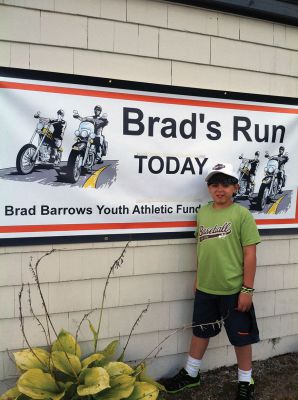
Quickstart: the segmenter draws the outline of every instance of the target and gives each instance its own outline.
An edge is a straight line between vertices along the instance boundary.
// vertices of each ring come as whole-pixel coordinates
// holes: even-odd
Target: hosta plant
[[[69,399],[119,400],[123,399],[132,400],[157,400],[161,386],[145,375],[145,368],[143,363],[134,368],[122,361],[110,361],[118,345],[118,340],[112,342],[103,350],[82,359],[80,347],[73,336],[62,329],[57,338],[53,343],[49,352],[41,348],[31,348],[14,353],[15,362],[22,374],[17,382],[17,386],[2,395],[1,400],[16,399],[20,400],[33,399],[50,399],[54,400]]]
[[[112,359],[119,344],[118,340],[113,341],[102,351],[97,350],[100,325],[106,290],[111,275],[122,263],[126,247],[110,269],[106,282],[99,311],[99,323],[96,330],[88,318],[92,311],[86,314],[79,325],[79,329],[84,320],[88,321],[93,336],[94,352],[87,357],[82,357],[80,346],[77,340],[78,330],[75,336],[64,330],[56,334],[56,339],[50,344],[50,327],[56,332],[47,309],[39,283],[38,266],[42,258],[50,253],[46,254],[30,267],[38,287],[46,318],[45,327],[35,314],[32,306],[29,286],[29,302],[32,315],[36,318],[44,333],[48,344],[47,350],[42,348],[32,348],[25,333],[24,320],[22,313],[22,299],[23,286],[20,292],[19,297],[20,320],[23,336],[29,348],[14,353],[15,363],[21,374],[15,387],[9,390],[1,396],[0,400],[26,400],[30,399],[73,400],[83,399],[90,400],[154,400],[158,398],[159,391],[165,389],[145,374],[145,364],[141,363],[133,367],[123,362],[124,350],[118,360],[114,361]]]

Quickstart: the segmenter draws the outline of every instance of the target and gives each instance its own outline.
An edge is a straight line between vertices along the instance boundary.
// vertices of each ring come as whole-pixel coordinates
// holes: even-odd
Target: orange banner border
[[[128,93],[122,93],[115,91],[112,92],[108,91],[65,87],[4,81],[0,81],[0,88],[7,89],[23,90],[84,96],[130,100],[169,104],[177,104],[189,106],[194,106],[255,111],[294,114],[298,114],[298,108],[292,108],[256,105],[250,104],[240,104],[229,102],[221,102],[178,98],[176,97],[164,97],[149,95],[143,95]],[[193,221],[171,221],[167,222],[145,222],[123,223],[74,224],[33,225],[13,226],[0,226],[0,233],[50,232],[67,231],[124,230],[130,229],[171,228],[195,228],[197,222]],[[296,207],[296,216],[292,219],[277,219],[273,220],[265,219],[256,219],[257,225],[273,225],[298,224],[298,201]]]
[[[292,108],[268,106],[239,104],[230,102],[222,102],[202,100],[186,99],[174,97],[165,97],[149,95],[143,95],[128,93],[122,93],[114,91],[113,92],[100,90],[95,90],[76,88],[72,88],[48,85],[32,84],[13,82],[0,81],[0,88],[5,89],[10,89],[34,91],[84,96],[93,97],[107,98],[131,100],[147,102],[170,104],[177,104],[191,106],[195,106],[215,108],[244,110],[266,112],[293,114],[298,114],[298,108]]]

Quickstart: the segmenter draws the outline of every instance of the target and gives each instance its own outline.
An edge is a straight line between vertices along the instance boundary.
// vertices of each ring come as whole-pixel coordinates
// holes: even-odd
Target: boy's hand
[[[249,311],[252,305],[252,295],[247,293],[242,293],[240,292],[238,299],[238,305],[237,310],[241,312],[245,312]]]

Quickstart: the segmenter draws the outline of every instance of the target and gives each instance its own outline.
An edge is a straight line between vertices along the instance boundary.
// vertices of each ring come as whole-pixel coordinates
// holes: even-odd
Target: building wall
[[[33,69],[182,86],[294,97],[298,96],[298,29],[290,26],[170,3],[164,1],[134,0],[0,0],[0,66]],[[195,240],[182,240],[136,241],[130,243],[123,264],[112,277],[109,285],[101,333],[101,346],[120,335],[123,344],[139,314],[150,300],[150,306],[135,330],[127,351],[127,360],[142,359],[167,336],[191,322],[192,306],[192,289],[195,267]],[[31,256],[35,260],[49,250],[56,250],[40,263],[40,277],[46,302],[57,329],[63,327],[73,332],[86,311],[98,306],[107,273],[114,260],[120,255],[125,242],[54,245],[0,247],[0,380],[17,375],[7,352],[25,346],[20,330],[18,316],[18,294],[22,283],[31,282],[31,292],[35,313],[42,314],[36,287],[28,268]],[[255,302],[262,341],[254,347],[254,359],[261,359],[298,349],[298,235],[266,236],[258,247],[258,261]],[[173,373],[181,364],[187,351],[191,332],[185,328],[172,335],[162,345],[157,357],[149,362],[151,374]],[[204,361],[204,369],[235,363],[235,357],[224,333],[212,341]],[[25,327],[31,344],[35,346],[46,345],[43,335],[30,314],[28,303],[24,300]],[[91,351],[91,334],[86,323],[79,336],[84,353]],[[96,311],[90,318],[96,323]],[[29,295],[24,288],[24,298]]]

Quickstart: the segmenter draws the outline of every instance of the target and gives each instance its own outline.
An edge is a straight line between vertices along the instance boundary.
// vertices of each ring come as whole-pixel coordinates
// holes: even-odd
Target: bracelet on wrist
[[[254,289],[243,285],[241,288],[240,292],[243,293],[253,295]]]

